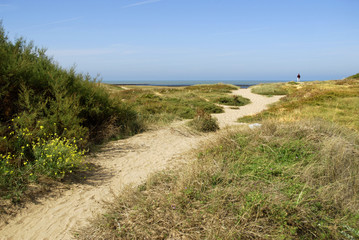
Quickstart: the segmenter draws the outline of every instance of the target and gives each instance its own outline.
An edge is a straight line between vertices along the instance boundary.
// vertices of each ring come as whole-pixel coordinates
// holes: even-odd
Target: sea
[[[104,80],[102,82],[107,84],[122,85],[134,85],[163,86],[176,87],[185,86],[189,86],[201,84],[215,84],[219,83],[230,84],[234,85],[239,86],[242,88],[247,88],[251,86],[266,83],[288,82],[294,80],[150,80],[137,81],[131,80],[126,81],[126,80],[119,81],[113,80],[112,81],[106,80],[108,81]]]

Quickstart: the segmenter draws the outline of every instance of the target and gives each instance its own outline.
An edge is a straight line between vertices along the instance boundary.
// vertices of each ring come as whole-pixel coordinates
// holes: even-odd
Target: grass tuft
[[[197,113],[193,120],[189,122],[189,125],[195,129],[195,130],[203,132],[213,132],[219,130],[217,119],[213,118],[210,114],[201,109],[197,109]]]

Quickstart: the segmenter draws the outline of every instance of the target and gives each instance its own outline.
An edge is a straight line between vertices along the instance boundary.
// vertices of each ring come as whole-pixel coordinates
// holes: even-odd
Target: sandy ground
[[[73,184],[70,189],[62,191],[60,196],[50,198],[46,197],[28,205],[14,218],[5,223],[0,223],[0,239],[72,239],[72,232],[76,229],[87,224],[89,219],[95,215],[103,212],[103,201],[111,201],[115,193],[120,191],[126,184],[138,184],[142,182],[152,173],[171,167],[175,167],[190,159],[187,153],[199,147],[206,139],[211,138],[214,134],[196,134],[189,130],[183,122],[176,122],[165,128],[146,132],[127,139],[108,143],[96,156],[92,156],[90,160],[98,166],[96,171],[85,184]],[[225,106],[225,113],[213,115],[218,118],[221,129],[230,126],[236,125],[237,118],[257,113],[265,109],[268,104],[278,101],[280,97],[273,97],[269,98],[251,93],[249,89],[239,89],[232,93],[251,99],[252,103],[237,109],[231,109]]]

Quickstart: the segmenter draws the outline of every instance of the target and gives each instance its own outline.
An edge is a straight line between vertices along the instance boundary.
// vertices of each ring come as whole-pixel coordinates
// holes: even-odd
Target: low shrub
[[[55,179],[60,180],[64,178],[66,174],[71,174],[76,169],[82,168],[84,165],[82,160],[84,152],[79,149],[76,144],[76,139],[70,140],[56,135],[46,136],[46,132],[43,138],[37,137],[32,140],[32,134],[26,129],[23,129],[11,135],[17,135],[9,141],[15,141],[14,145],[16,146],[17,151],[13,153],[9,152],[6,154],[0,154],[0,196],[3,197],[10,198],[14,201],[19,201],[24,191],[26,190],[29,183],[36,183],[38,178],[41,176],[46,176]],[[2,142],[7,141],[6,137],[2,137]]]
[[[198,108],[197,113],[193,120],[189,122],[190,126],[191,126],[195,129],[202,132],[206,132],[217,131],[219,128],[217,120],[213,118],[210,114],[201,109],[199,109]]]
[[[225,105],[234,106],[242,106],[246,105],[250,103],[250,100],[246,98],[236,95],[231,96],[233,97],[221,97],[216,100],[217,103]]]
[[[72,173],[73,170],[81,166],[83,162],[82,159],[84,152],[79,150],[76,144],[76,139],[69,140],[64,138],[56,137],[46,142],[41,142],[36,143],[33,147],[34,163],[34,169],[35,173],[37,173],[51,177],[51,178],[60,179],[64,178],[66,173]]]
[[[359,73],[356,74],[349,77],[347,78],[352,79],[359,79]]]

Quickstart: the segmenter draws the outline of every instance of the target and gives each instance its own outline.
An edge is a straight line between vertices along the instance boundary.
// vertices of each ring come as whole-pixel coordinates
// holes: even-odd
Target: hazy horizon
[[[302,74],[302,80],[323,80],[340,79],[359,72],[357,61],[359,50],[359,18],[356,12],[359,7],[359,0],[319,0],[315,1],[259,0],[252,1],[236,0],[213,1],[207,0],[174,0],[68,1],[50,1],[0,0],[0,19],[11,40],[22,37],[38,46],[47,48],[48,55],[66,69],[76,65],[77,71],[95,76],[99,74],[104,81],[149,81],[204,80],[208,79],[223,80],[294,80],[298,72]]]

